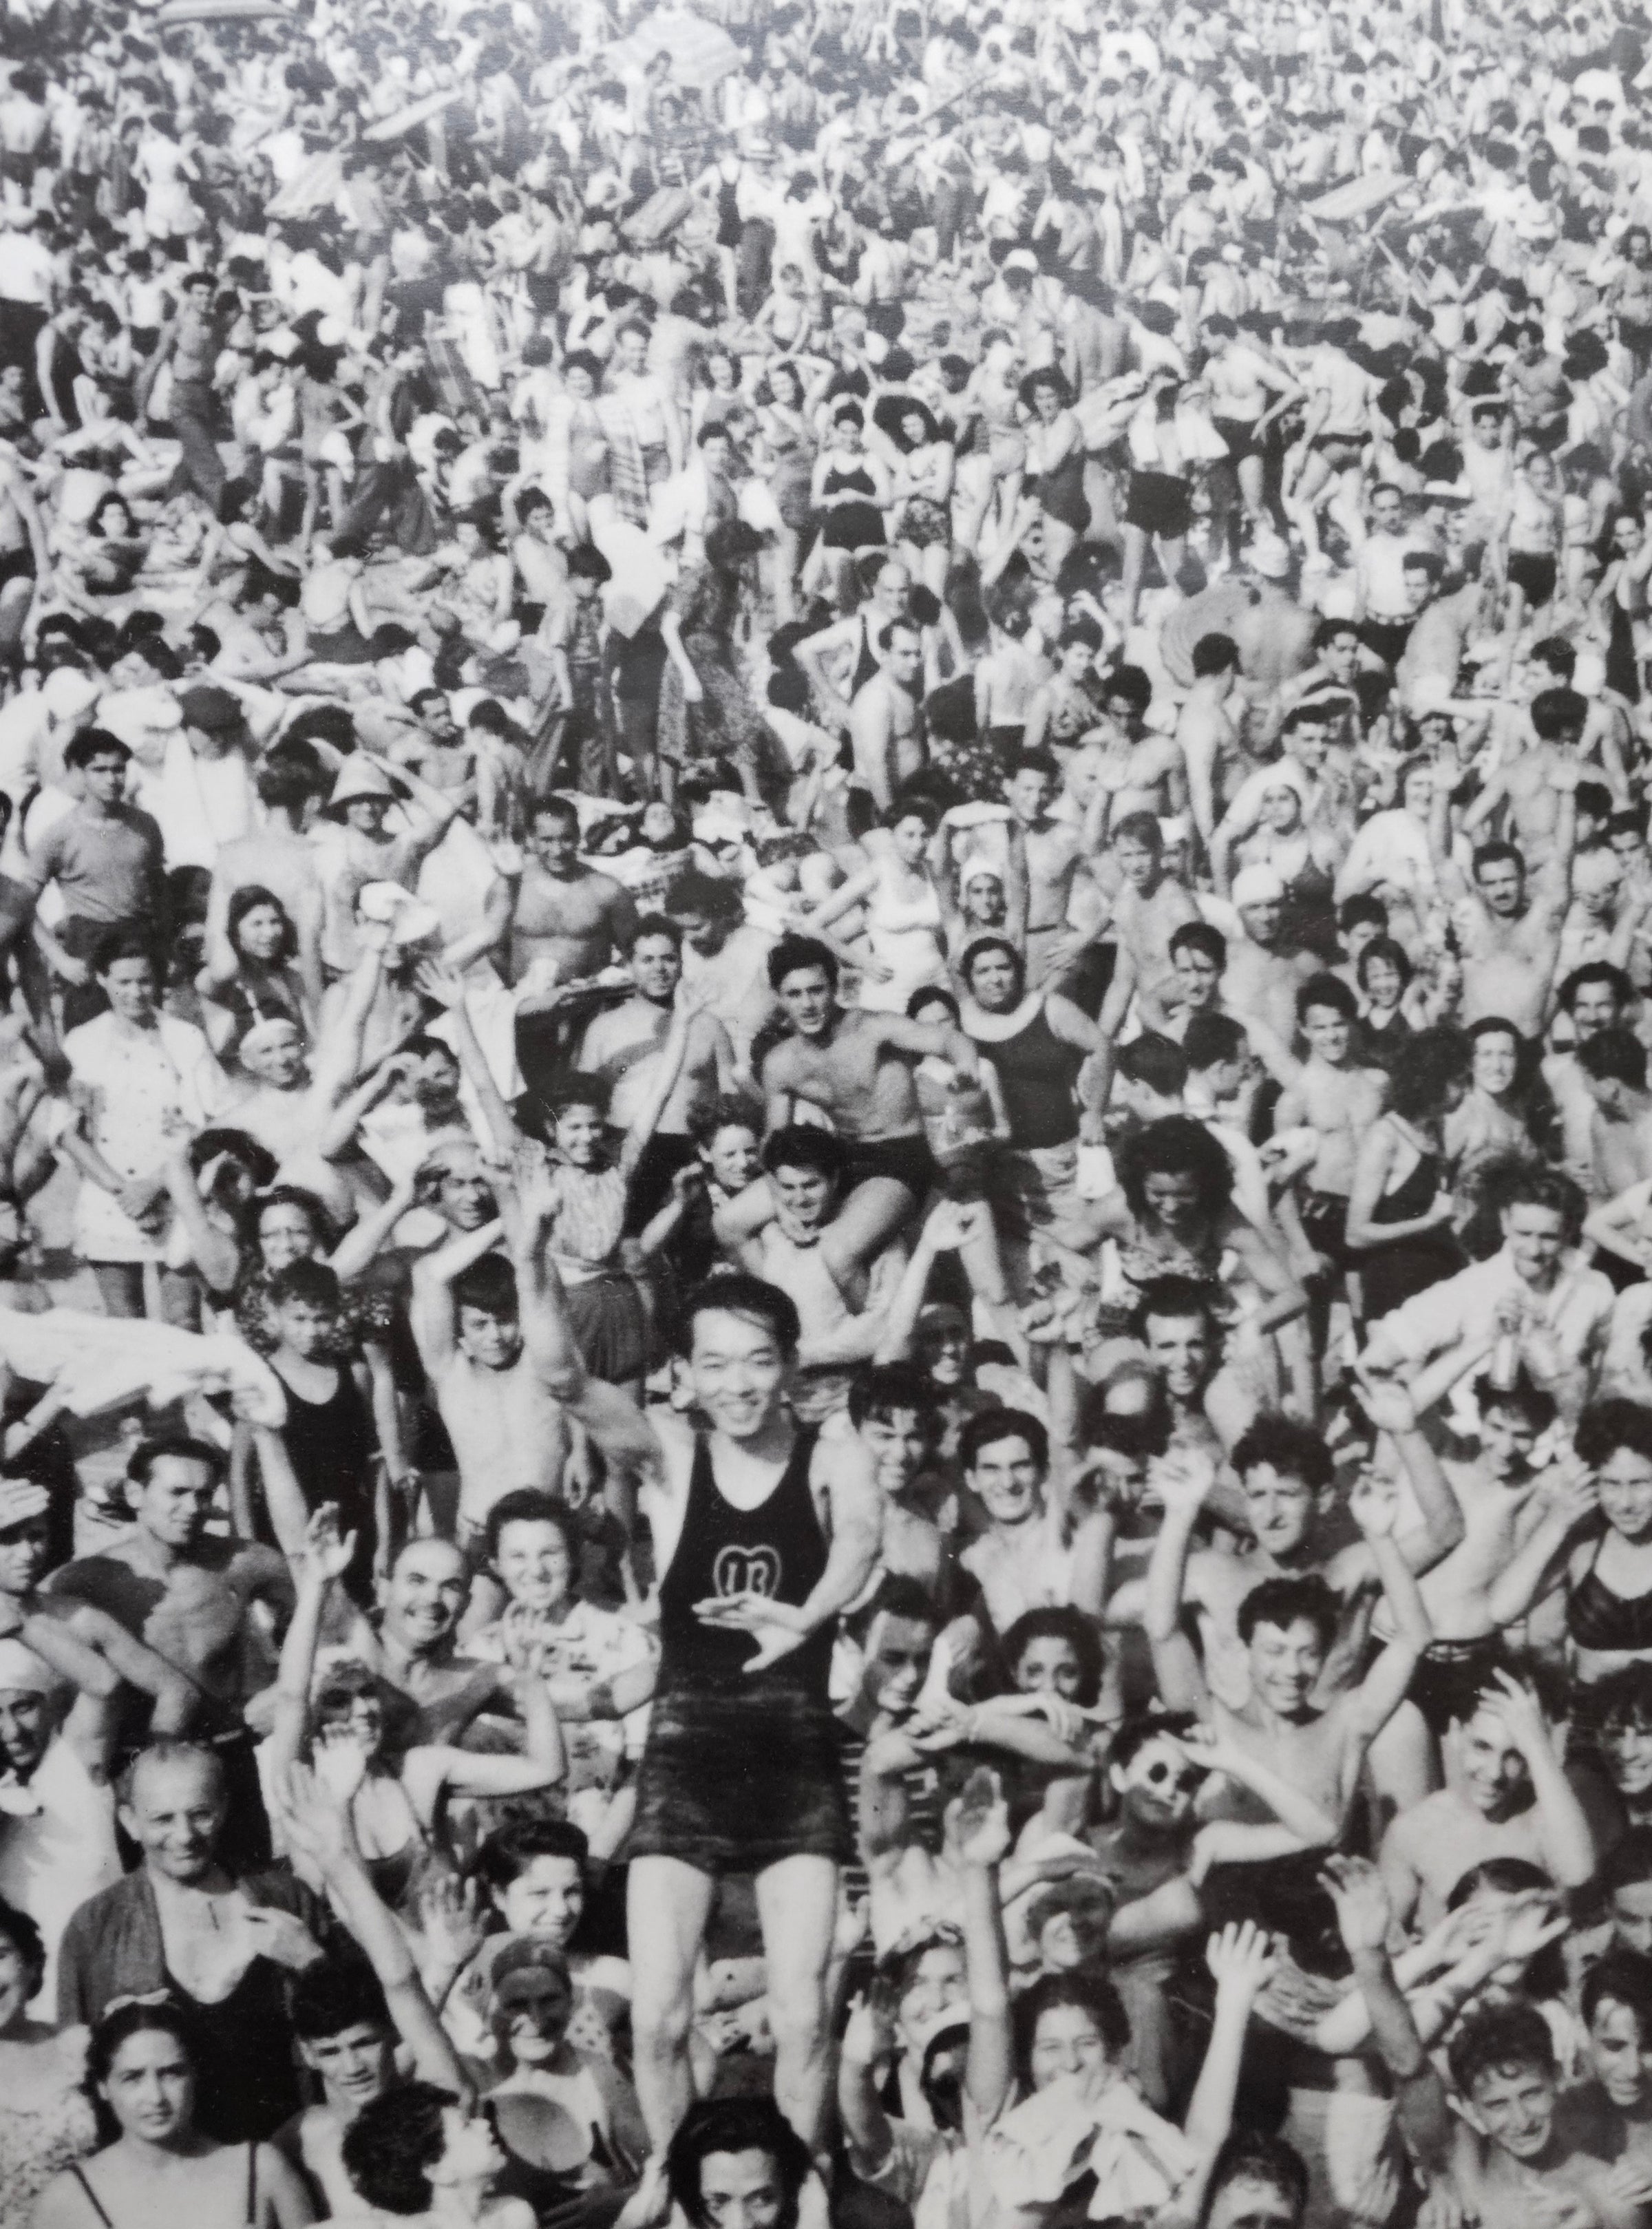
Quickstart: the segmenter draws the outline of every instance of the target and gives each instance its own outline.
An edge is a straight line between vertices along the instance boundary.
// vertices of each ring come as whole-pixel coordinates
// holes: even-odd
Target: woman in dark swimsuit
[[[1409,1046],[1407,1059],[1392,1073],[1389,1108],[1360,1142],[1349,1200],[1346,1243],[1359,1259],[1366,1322],[1377,1322],[1407,1300],[1464,1267],[1466,1259],[1453,1224],[1456,1207],[1445,1182],[1444,1121],[1467,1094],[1471,1073],[1469,1043],[1460,1031],[1443,1028],[1420,1031]]]
[[[841,404],[833,414],[832,437],[814,464],[811,492],[820,521],[820,548],[850,552],[885,543],[884,513],[892,500],[888,479],[881,461],[866,453],[863,442],[864,415],[858,403]]]
[[[219,2143],[199,2132],[196,2123],[197,2089],[211,2063],[212,2035],[190,2006],[139,1998],[119,2002],[94,2027],[88,2050],[87,2083],[106,2142],[83,2163],[67,2168],[43,2192],[33,2216],[35,2229],[125,2229],[135,2219],[155,2219],[157,2201],[164,2199],[172,2218],[193,2229],[305,2229],[316,2216],[308,2194],[287,2158],[267,2142]],[[209,2008],[215,2026],[233,2005],[239,2007],[242,2052],[248,2027],[261,2022],[279,2058],[289,2059],[288,2030],[280,1982],[270,1980],[262,2007],[240,2003],[246,1982],[222,2005]],[[274,1971],[260,1957],[248,1973]]]
[[[1579,1420],[1575,1442],[1578,1457],[1593,1471],[1603,1526],[1591,1526],[1567,1559],[1566,1627],[1576,1674],[1585,1685],[1602,1680],[1631,1661],[1652,1658],[1652,1410],[1625,1399],[1602,1401]]]

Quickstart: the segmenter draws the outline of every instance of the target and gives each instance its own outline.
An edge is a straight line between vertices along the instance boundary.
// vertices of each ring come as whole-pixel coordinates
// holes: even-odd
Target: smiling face
[[[29,1595],[44,1569],[48,1552],[48,1530],[45,1513],[0,1530],[0,1595],[19,1597]]]
[[[858,1427],[859,1437],[871,1460],[876,1482],[884,1494],[899,1497],[916,1479],[934,1442],[932,1421],[915,1409],[893,1409],[886,1415],[867,1416]]]
[[[1037,1518],[1042,1509],[1044,1468],[1026,1440],[1017,1433],[988,1443],[980,1450],[967,1479],[994,1525],[1016,1526]]]
[[[1625,1711],[1616,1712],[1600,1730],[1597,1740],[1614,1785],[1625,1798],[1643,1802],[1652,1793],[1652,1725],[1636,1712]]]
[[[1185,1828],[1191,1820],[1195,1795],[1205,1776],[1191,1763],[1167,1741],[1157,1736],[1142,1744],[1124,1765],[1112,1767],[1110,1777],[1127,1815],[1152,1832],[1162,1834]]]
[[[1315,1055],[1331,1066],[1341,1066],[1347,1058],[1352,1026],[1346,1016],[1334,1007],[1309,1005],[1302,1020],[1302,1033]]]
[[[1083,1672],[1072,1642],[1061,1635],[1041,1635],[1027,1643],[1013,1669],[1014,1684],[1019,1693],[1051,1694],[1066,1700],[1076,1701],[1083,1681]]]
[[[1148,1171],[1141,1183],[1147,1212],[1170,1234],[1180,1237],[1193,1231],[1200,1219],[1199,1179],[1192,1170]]]
[[[534,1937],[565,1949],[577,1928],[586,1904],[583,1878],[577,1860],[567,1855],[544,1854],[535,1856],[519,1875],[495,1896],[496,1903],[510,1933]]]
[[[1462,1726],[1459,1744],[1461,1785],[1470,1803],[1488,1818],[1501,1817],[1524,1807],[1530,1792],[1529,1773],[1521,1753],[1508,1742],[1499,1720],[1480,1711]]]
[[[1472,1075],[1475,1086],[1488,1095],[1498,1098],[1513,1086],[1517,1070],[1518,1056],[1516,1042],[1512,1034],[1489,1031],[1475,1039],[1472,1063]]]
[[[1184,1402],[1192,1398],[1205,1383],[1212,1365],[1216,1344],[1211,1326],[1203,1314],[1185,1317],[1148,1317],[1145,1326],[1145,1339],[1154,1367],[1161,1374],[1167,1390],[1173,1400]]]
[[[1081,2006],[1058,2005],[1047,2007],[1038,2018],[1030,2052],[1030,2072],[1033,2091],[1039,2091],[1063,2077],[1090,2077],[1098,2082],[1106,2075],[1109,2062],[1109,2050],[1092,2014]]]
[[[696,1399],[717,1429],[736,1440],[749,1439],[765,1426],[785,1388],[792,1360],[769,1324],[757,1317],[720,1307],[702,1307],[695,1314],[688,1369]]]
[[[1589,2051],[1596,2075],[1611,2104],[1623,2112],[1642,2117],[1652,2101],[1652,2040],[1645,2036],[1636,2008],[1609,1995],[1601,1996],[1589,2025]]]
[[[145,957],[122,957],[115,960],[98,979],[115,1014],[122,1021],[142,1028],[154,1020],[156,988],[153,966]]]
[[[141,1527],[163,1545],[175,1551],[190,1550],[196,1545],[206,1519],[215,1487],[215,1474],[210,1464],[192,1456],[164,1455],[153,1461],[146,1481],[128,1481],[127,1499]]]
[[[1507,2066],[1482,2071],[1474,2080],[1469,2100],[1476,2118],[1490,2139],[1518,2162],[1533,2162],[1544,2156],[1552,2138],[1557,2088],[1552,2072],[1532,2065],[1514,2064]]]
[[[1611,1527],[1623,1537],[1639,1544],[1652,1537],[1652,1461],[1626,1446],[1614,1449],[1595,1473],[1601,1510]]]
[[[566,1532],[561,1525],[542,1519],[517,1519],[501,1526],[493,1565],[511,1599],[538,1615],[558,1611],[571,1596],[577,1566]]]
[[[427,1538],[406,1547],[381,1589],[384,1631],[413,1654],[429,1654],[450,1638],[463,1611],[468,1593],[468,1574],[463,1553],[450,1542]]]
[[[319,1238],[310,1213],[296,1202],[276,1202],[261,1210],[257,1224],[257,1243],[262,1263],[272,1273],[278,1272],[297,1260],[312,1258],[319,1249]]]
[[[497,2046],[519,2065],[544,2065],[556,2058],[565,2036],[574,2006],[573,1987],[566,1973],[545,1967],[528,1967],[510,1972],[497,1982],[492,1999],[490,2024]]]
[[[1263,1622],[1257,1624],[1248,1648],[1253,1694],[1269,1709],[1284,1718],[1297,1718],[1309,1707],[1310,1700],[1324,1667],[1327,1648],[1318,1628],[1307,1618],[1297,1618],[1283,1628]]]
[[[222,1775],[209,1758],[185,1756],[140,1758],[132,1780],[130,1800],[120,1807],[120,1823],[143,1851],[145,1867],[175,1883],[188,1885],[199,1880],[211,1867],[228,1810]]]
[[[1475,878],[1480,894],[1488,911],[1503,920],[1518,916],[1523,904],[1524,880],[1520,867],[1516,861],[1499,858],[1482,863],[1475,870]]]
[[[27,1779],[39,1764],[51,1738],[52,1718],[47,1698],[35,1690],[0,1688],[0,1761],[21,1779]]]

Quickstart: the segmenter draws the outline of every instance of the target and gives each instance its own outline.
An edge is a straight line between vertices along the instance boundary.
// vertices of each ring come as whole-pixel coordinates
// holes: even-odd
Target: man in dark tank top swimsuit
[[[835,1616],[864,1587],[879,1548],[879,1501],[867,1458],[856,1440],[822,1442],[794,1422],[786,1399],[799,1333],[790,1298],[760,1280],[740,1275],[717,1277],[688,1299],[683,1318],[699,1424],[668,1413],[653,1418],[660,1456],[641,1493],[659,1564],[661,1659],[631,1840],[627,1920],[633,1974],[636,2082],[657,2170],[692,2096],[686,2052],[696,1964],[721,1875],[754,1873],[775,2039],[775,2098],[807,2143],[819,2149],[829,2064],[825,1978],[836,1922],[839,1868],[850,1853],[849,1825],[827,1686]]]

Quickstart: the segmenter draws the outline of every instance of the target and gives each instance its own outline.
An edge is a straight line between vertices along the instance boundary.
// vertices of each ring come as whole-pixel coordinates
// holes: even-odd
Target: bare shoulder
[[[822,1434],[817,1440],[810,1465],[810,1485],[814,1491],[833,1499],[840,1495],[875,1497],[876,1487],[871,1459],[856,1434]]]

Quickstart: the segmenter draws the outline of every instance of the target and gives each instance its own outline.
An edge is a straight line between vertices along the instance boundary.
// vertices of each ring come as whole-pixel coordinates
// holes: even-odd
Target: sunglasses
[[[1172,1783],[1176,1792],[1192,1792],[1207,1776],[1203,1769],[1189,1766],[1178,1769],[1163,1760],[1154,1762],[1145,1768],[1142,1776],[1146,1783],[1156,1790],[1161,1790]]]

